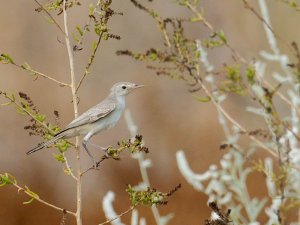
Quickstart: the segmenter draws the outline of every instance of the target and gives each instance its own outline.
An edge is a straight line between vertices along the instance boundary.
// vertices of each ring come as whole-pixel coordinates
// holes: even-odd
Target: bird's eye
[[[122,86],[122,89],[126,89],[126,86]]]

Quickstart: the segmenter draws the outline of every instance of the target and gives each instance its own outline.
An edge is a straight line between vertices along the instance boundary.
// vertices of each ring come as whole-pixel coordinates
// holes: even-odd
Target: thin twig
[[[60,85],[61,86],[66,86],[70,87],[70,84],[64,83],[66,82],[62,82],[52,77],[38,71],[34,70],[31,68],[26,68],[23,66],[16,64],[12,64],[20,68],[30,72],[34,74],[35,75],[43,77],[52,81]]]
[[[40,7],[50,18],[59,29],[65,36],[66,34],[58,23],[50,13],[39,1],[35,0],[34,0]]]
[[[13,183],[11,184],[19,190],[17,191],[22,191],[29,196],[41,203],[55,209],[59,211],[64,212],[73,216],[76,217],[76,213],[73,212],[59,207],[48,202],[47,202],[44,200],[38,197],[33,196],[32,194],[25,189],[18,185],[19,184]]]
[[[76,94],[79,89],[82,83],[85,78],[89,73],[89,70],[95,58],[96,53],[101,42],[104,31],[103,33],[103,30],[99,36],[96,46],[94,49],[92,54],[89,59],[87,66],[85,67],[85,71],[82,77],[81,77],[79,82],[76,88]]]
[[[129,209],[122,213],[111,219],[109,219],[104,222],[98,225],[103,225],[113,222],[115,220],[120,218],[130,212],[135,208],[135,206],[131,206]]]
[[[37,120],[36,116],[35,116],[25,108],[23,107],[19,104],[12,98],[8,95],[7,94],[7,93],[1,91],[0,94],[4,96],[4,97],[8,99],[20,109],[24,112],[30,117],[33,119],[42,126],[46,129],[53,134],[54,134],[52,130],[48,127],[47,126],[47,125],[39,120]]]
[[[205,17],[203,17],[201,13],[197,10],[195,6],[194,6],[188,1],[185,2],[185,3],[188,8],[194,13],[205,26],[214,33],[216,33],[216,31],[212,25],[207,21]],[[229,48],[235,58],[239,59],[242,63],[246,63],[247,62],[246,59],[243,58],[229,43],[225,42],[224,44]]]
[[[33,69],[24,65],[20,65],[15,63],[16,62],[11,62],[11,64],[19,68],[27,71],[33,74],[34,75],[40,76],[50,80],[54,82],[63,87],[66,86],[70,87],[70,84],[63,82],[60,81],[52,77],[40,72]]]
[[[63,3],[64,28],[65,32],[65,39],[68,53],[70,68],[71,83],[72,99],[73,101],[74,115],[76,119],[78,116],[77,93],[76,95],[75,71],[74,61],[72,49],[69,36],[68,25],[68,18],[66,8],[66,0],[64,0]],[[76,187],[77,191],[76,198],[77,199],[76,203],[77,207],[76,218],[77,225],[82,225],[82,192],[81,190],[82,186],[81,171],[80,154],[79,143],[79,139],[77,136],[76,139],[75,146],[77,158],[77,183]]]
[[[277,158],[279,156],[273,150],[268,147],[262,142],[253,136],[249,134],[245,128],[235,120],[234,120],[228,112],[219,104],[211,93],[208,89],[200,79],[196,78],[197,80],[197,81],[205,92],[208,97],[209,97],[217,109],[233,124],[241,131],[249,136],[249,138],[257,144],[262,148],[266,150],[273,156]],[[197,70],[198,72],[198,69]]]
[[[64,152],[63,153],[62,152],[63,158],[65,162],[65,164],[67,168],[68,172],[72,177],[73,179],[77,181],[78,180],[76,176],[74,174],[68,161],[67,157],[66,157]]]
[[[277,34],[271,26],[257,11],[249,4],[248,0],[242,0],[246,9],[249,9],[263,24],[273,33],[274,37],[275,37],[279,40],[292,52],[293,52],[293,50],[291,46],[292,45],[290,45],[282,38]]]
[[[96,170],[104,160],[108,159],[110,158],[106,155],[103,155],[101,159],[97,162],[96,161]],[[82,176],[86,173],[92,170],[95,170],[95,167],[93,166],[90,167],[81,173],[81,177]]]

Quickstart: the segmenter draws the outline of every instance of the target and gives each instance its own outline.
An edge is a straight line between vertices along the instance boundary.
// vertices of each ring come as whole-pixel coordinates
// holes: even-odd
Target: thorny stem
[[[122,213],[111,219],[109,219],[104,222],[98,225],[103,225],[113,222],[115,220],[120,218],[126,214],[132,211],[136,206],[131,206],[130,208]]]
[[[58,23],[50,13],[39,1],[35,0],[34,0],[40,7],[49,17],[53,22],[59,29],[65,36],[66,34]]]
[[[52,204],[38,197],[31,196],[33,195],[25,189],[18,185],[19,184],[13,183],[11,184],[19,190],[17,191],[22,191],[29,196],[33,198],[39,202],[45,205],[55,209],[62,212],[69,214],[75,217],[76,217],[76,213],[73,212],[59,207]]]
[[[73,54],[70,41],[68,27],[68,20],[66,8],[66,0],[64,0],[63,3],[64,26],[65,34],[66,32],[65,39],[69,58],[70,69],[71,83],[72,99],[73,101],[74,115],[76,119],[78,116],[77,93],[76,95],[76,92],[75,73],[74,69],[75,70]],[[77,225],[82,225],[82,214],[81,216],[82,208],[82,191],[81,193],[82,184],[80,156],[79,142],[79,138],[77,136],[76,139],[75,146],[77,157],[77,202],[76,200],[77,206],[76,219]]]

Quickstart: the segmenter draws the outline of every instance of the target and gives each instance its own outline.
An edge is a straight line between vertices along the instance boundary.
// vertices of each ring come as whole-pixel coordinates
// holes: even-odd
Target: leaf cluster
[[[115,147],[108,147],[106,151],[108,157],[118,160],[120,159],[120,155],[123,151],[127,149],[131,154],[140,153],[140,152],[149,153],[149,149],[143,145],[143,139],[142,135],[136,135],[134,139],[130,139],[127,141],[123,140],[117,143],[118,147],[114,148]]]
[[[180,184],[170,191],[166,193],[161,192],[156,190],[155,188],[151,188],[149,187],[145,190],[135,190],[132,186],[128,184],[127,187],[126,191],[129,195],[130,200],[132,205],[135,206],[141,204],[145,206],[162,205],[164,205],[168,203],[167,199],[177,191],[181,186]]]

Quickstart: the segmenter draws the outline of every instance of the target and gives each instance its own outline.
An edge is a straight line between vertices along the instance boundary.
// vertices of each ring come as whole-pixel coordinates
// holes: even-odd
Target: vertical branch
[[[76,91],[75,74],[74,59],[70,41],[70,38],[68,28],[68,20],[66,8],[66,0],[64,0],[63,5],[64,23],[65,35],[65,39],[68,53],[70,68],[71,84],[72,98],[75,118],[77,118],[78,114],[77,96]],[[75,147],[77,156],[77,202],[76,200],[77,206],[76,219],[77,225],[82,225],[82,218],[81,214],[82,210],[82,197],[81,188],[82,184],[81,175],[80,152],[79,145],[79,139],[80,138],[76,137]]]

